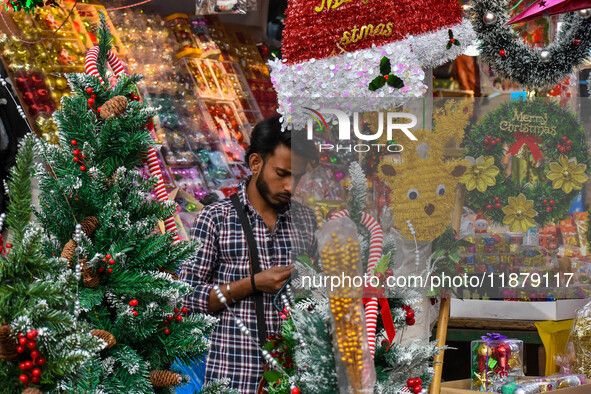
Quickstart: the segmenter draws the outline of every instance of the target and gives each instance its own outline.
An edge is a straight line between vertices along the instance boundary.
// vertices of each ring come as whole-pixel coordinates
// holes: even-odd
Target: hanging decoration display
[[[40,8],[46,6],[51,6],[58,7],[57,1],[53,0],[7,0],[3,2],[4,8],[8,11],[23,11],[27,13],[34,13],[35,9]]]
[[[410,98],[422,96],[426,90],[422,67],[432,67],[453,59],[464,52],[475,36],[469,21],[462,18],[462,10],[458,2],[450,0],[435,2],[427,0],[414,1],[406,0],[396,2],[355,0],[346,2],[327,0],[303,1],[291,0],[288,5],[282,44],[283,59],[271,62],[272,80],[278,93],[279,111],[291,126],[301,127],[307,119],[305,115],[300,114],[294,100],[300,97],[311,98],[334,98],[336,106],[346,108],[350,112],[385,109],[370,101],[345,107],[351,97],[362,98],[388,97],[393,99],[389,107],[404,103]],[[385,79],[380,66],[381,60],[385,57],[389,58],[392,68]],[[434,11],[426,13],[425,8]],[[454,44],[448,45],[453,38]]]
[[[511,19],[510,24],[520,23],[535,19],[540,18],[546,15],[555,15],[569,12],[586,10],[582,13],[587,16],[589,6],[591,8],[591,2],[588,0],[579,0],[575,1],[569,0],[537,0],[523,11],[515,17]]]
[[[563,22],[554,42],[544,48],[533,48],[522,41],[512,27],[508,25],[510,17],[508,11],[508,0],[474,0],[472,8],[472,22],[479,40],[482,59],[491,66],[494,71],[506,78],[516,82],[528,89],[550,88],[565,78],[570,74],[587,59],[591,48],[591,13],[586,9],[566,14]]]
[[[450,223],[450,217],[454,199],[454,191],[460,176],[464,175],[469,162],[465,160],[443,161],[445,144],[452,139],[460,142],[464,136],[464,130],[467,126],[472,112],[472,104],[467,101],[458,102],[449,101],[444,108],[437,111],[434,116],[434,132],[427,130],[412,131],[418,140],[407,144],[401,155],[403,162],[385,161],[379,166],[379,176],[393,191],[391,208],[397,227],[403,236],[410,239],[416,238],[417,241],[432,241],[442,234]]]
[[[557,220],[568,214],[570,203],[588,178],[586,172],[589,166],[588,147],[583,128],[572,114],[555,103],[544,99],[536,99],[528,101],[514,101],[506,103],[485,116],[468,134],[464,142],[470,166],[460,180],[468,188],[467,204],[496,223],[509,225],[511,231],[526,231],[532,227]]]

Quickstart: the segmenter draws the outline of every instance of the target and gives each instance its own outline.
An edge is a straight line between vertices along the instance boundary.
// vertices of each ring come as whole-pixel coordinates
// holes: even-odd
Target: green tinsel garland
[[[557,148],[558,145],[565,145],[564,137],[571,141],[570,150],[564,153],[569,159],[576,158],[578,164],[590,165],[589,148],[585,138],[585,131],[573,114],[548,99],[537,98],[529,101],[514,101],[505,103],[487,115],[467,133],[464,142],[467,156],[475,158],[482,156],[494,156],[494,165],[500,169],[494,186],[488,186],[484,193],[475,189],[468,192],[466,202],[468,206],[480,211],[496,223],[502,223],[505,216],[501,207],[508,205],[508,197],[516,197],[523,192],[527,200],[533,200],[537,215],[534,219],[538,225],[543,225],[551,221],[563,218],[567,215],[572,201],[579,190],[574,190],[567,194],[561,189],[554,189],[551,181],[546,178],[550,162],[558,162],[562,154]],[[529,170],[540,178],[533,185],[525,180],[518,184],[513,176],[507,177],[507,168],[503,162],[508,148],[514,145],[516,140],[513,132],[503,131],[500,127],[501,122],[512,122],[517,113],[532,116],[547,116],[547,127],[556,127],[556,134],[534,135],[543,141],[537,144],[543,156],[537,166]],[[520,150],[527,161],[531,163],[534,159],[526,143]],[[489,135],[496,139],[501,141],[493,145],[484,142]],[[554,205],[549,205],[549,200],[554,200]],[[553,207],[549,212],[548,206]]]
[[[537,89],[550,87],[568,76],[589,57],[591,46],[591,18],[585,18],[577,12],[565,14],[564,21],[555,41],[545,48],[534,48],[523,42],[511,26],[504,25],[509,21],[508,0],[474,0],[471,11],[472,23],[480,42],[481,55],[484,61],[488,63],[494,71],[509,79],[514,81],[529,89]],[[548,57],[544,62],[540,56],[543,50]]]

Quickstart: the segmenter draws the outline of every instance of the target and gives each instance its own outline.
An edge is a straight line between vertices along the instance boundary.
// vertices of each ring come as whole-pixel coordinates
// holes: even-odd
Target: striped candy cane
[[[144,161],[148,166],[149,172],[151,176],[157,179],[157,184],[155,190],[158,200],[163,202],[168,201],[168,194],[164,186],[161,169],[157,159],[157,155],[154,147],[150,146],[148,153],[144,157]],[[87,74],[96,77],[100,80],[101,84],[105,83],[100,75],[98,71],[97,62],[99,50],[99,46],[95,46],[88,51],[85,60],[85,70]],[[107,62],[117,77],[124,74],[125,70],[123,64],[117,56],[112,52],[108,50]],[[173,215],[169,215],[164,221],[166,232],[170,233],[174,235],[174,239],[173,243],[179,242],[178,229],[175,221]],[[150,132],[154,135],[152,126],[150,126]]]
[[[373,276],[375,268],[382,255],[383,239],[383,230],[375,218],[364,212],[361,216],[361,223],[370,233],[370,244],[367,271],[368,276]],[[378,307],[378,299],[374,297],[369,300],[365,305],[365,312],[369,346],[372,357],[375,355],[375,342],[377,325]],[[333,215],[331,219],[343,218],[349,216],[349,210],[343,210]]]

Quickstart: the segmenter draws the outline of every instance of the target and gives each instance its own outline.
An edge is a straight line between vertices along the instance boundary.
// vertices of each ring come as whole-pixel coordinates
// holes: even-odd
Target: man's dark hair
[[[272,117],[259,122],[253,129],[250,139],[250,145],[245,158],[246,164],[249,165],[249,159],[252,154],[257,153],[265,160],[267,156],[272,155],[277,147],[281,144],[291,149],[294,154],[308,159],[313,166],[317,164],[319,157],[317,149],[313,142],[307,139],[305,131],[294,131],[288,130],[282,131],[280,117]]]

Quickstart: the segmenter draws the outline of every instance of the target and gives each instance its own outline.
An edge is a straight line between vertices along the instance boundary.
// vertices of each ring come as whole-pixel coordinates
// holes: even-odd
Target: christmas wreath
[[[503,76],[516,82],[529,89],[536,89],[552,86],[572,73],[573,69],[579,66],[588,58],[591,47],[591,13],[587,10],[582,10],[566,14],[560,30],[557,34],[556,40],[545,48],[533,48],[521,40],[511,26],[507,24],[510,18],[507,10],[508,0],[474,0],[472,8],[472,20],[474,28],[480,41],[481,56],[485,62],[489,63],[492,69]]]
[[[526,231],[531,227],[564,217],[568,212],[571,202],[587,179],[586,171],[590,163],[584,130],[573,114],[547,99],[538,98],[528,101],[514,101],[503,104],[483,118],[465,137],[464,143],[470,166],[460,180],[468,188],[467,205],[480,211],[494,222],[509,225],[511,231]]]

